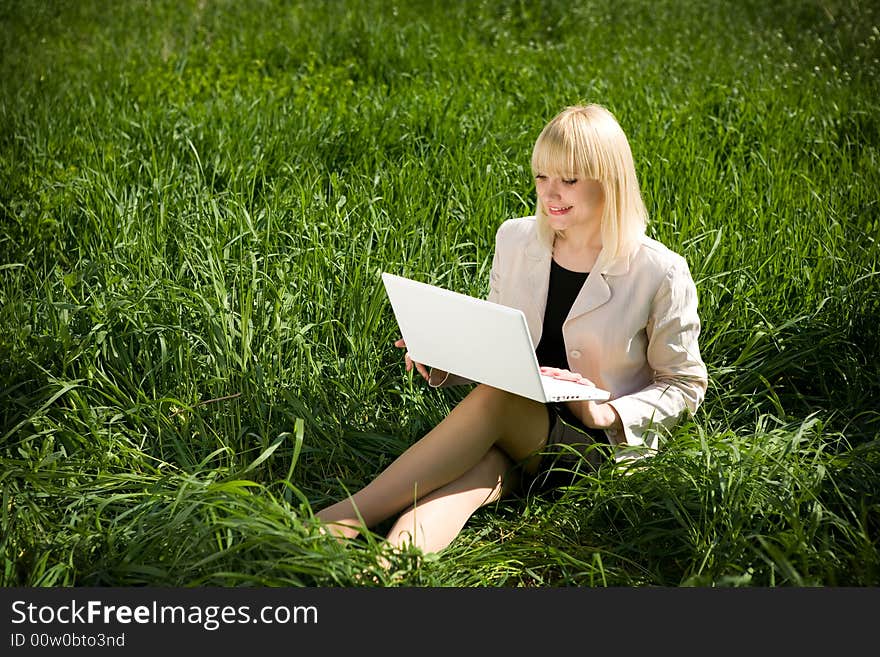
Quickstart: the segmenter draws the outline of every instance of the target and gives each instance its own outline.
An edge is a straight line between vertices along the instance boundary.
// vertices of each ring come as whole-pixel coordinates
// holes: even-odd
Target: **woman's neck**
[[[557,235],[554,241],[553,252],[553,259],[561,266],[572,271],[583,272],[588,272],[592,270],[602,249],[601,241],[592,240],[574,241],[567,235]]]

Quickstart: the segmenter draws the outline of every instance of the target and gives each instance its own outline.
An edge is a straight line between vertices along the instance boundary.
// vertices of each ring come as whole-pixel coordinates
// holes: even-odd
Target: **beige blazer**
[[[612,436],[612,444],[619,442],[616,459],[636,457],[657,449],[659,435],[680,420],[685,411],[695,412],[704,397],[707,386],[707,370],[701,358],[698,343],[700,321],[697,312],[697,292],[685,259],[654,240],[643,236],[640,246],[626,259],[613,261],[605,271],[591,271],[562,327],[570,371],[581,374],[612,394],[609,402],[621,417],[625,436]],[[539,239],[534,216],[508,220],[498,228],[488,299],[523,311],[534,345],[540,341],[547,298],[552,249]],[[450,377],[447,385],[463,382]]]

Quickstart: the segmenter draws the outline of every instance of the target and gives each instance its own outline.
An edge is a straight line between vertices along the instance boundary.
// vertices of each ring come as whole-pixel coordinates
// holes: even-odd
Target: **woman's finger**
[[[565,369],[548,367],[546,368],[541,368],[542,373],[563,380],[576,381],[582,378],[577,374]]]
[[[563,380],[572,381],[585,385],[595,387],[595,384],[589,379],[569,370],[550,367],[541,367],[540,370],[542,374]]]
[[[424,379],[429,380],[430,375],[427,369],[424,365],[413,360],[408,351],[405,355],[405,359],[406,371],[409,372],[415,367],[418,372]]]
[[[430,375],[427,369],[423,364],[419,363],[414,363],[418,371],[425,380],[429,380]]]
[[[407,372],[410,372],[414,367],[425,380],[430,380],[430,374],[426,366],[413,360],[408,351],[405,354],[405,368]],[[406,348],[406,343],[404,339],[400,338],[394,342],[394,345],[399,348]]]

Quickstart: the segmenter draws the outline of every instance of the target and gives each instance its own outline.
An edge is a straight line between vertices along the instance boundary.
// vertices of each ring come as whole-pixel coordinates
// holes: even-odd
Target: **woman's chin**
[[[555,231],[563,231],[570,225],[570,221],[564,216],[556,216],[547,214],[548,221],[548,225]]]

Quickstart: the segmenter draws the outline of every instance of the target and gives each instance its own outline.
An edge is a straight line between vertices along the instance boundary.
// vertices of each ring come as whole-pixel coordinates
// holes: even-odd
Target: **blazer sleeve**
[[[686,411],[695,412],[704,398],[708,383],[707,369],[701,357],[698,342],[701,325],[697,310],[697,290],[686,263],[682,258],[670,267],[654,297],[646,331],[648,339],[647,362],[653,373],[652,381],[647,387],[608,402],[618,412],[624,427],[625,441],[628,445],[655,448],[658,433],[673,426]]]
[[[501,296],[501,261],[502,257],[501,252],[501,228],[499,228],[496,237],[496,242],[492,265],[489,278],[489,291],[487,296],[487,300],[493,302],[498,303]]]

